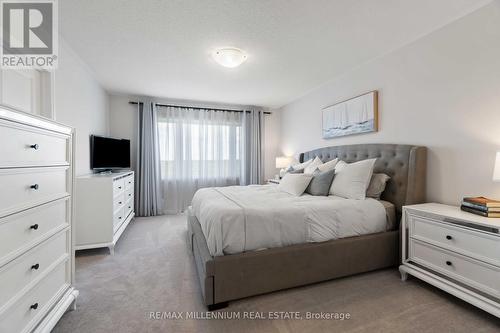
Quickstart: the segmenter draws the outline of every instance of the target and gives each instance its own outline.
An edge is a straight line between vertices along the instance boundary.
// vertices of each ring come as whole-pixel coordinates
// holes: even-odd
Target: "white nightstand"
[[[458,207],[432,203],[403,207],[402,228],[402,253],[403,263],[399,268],[403,281],[410,274],[466,301],[500,318],[500,219],[487,218],[464,212]]]

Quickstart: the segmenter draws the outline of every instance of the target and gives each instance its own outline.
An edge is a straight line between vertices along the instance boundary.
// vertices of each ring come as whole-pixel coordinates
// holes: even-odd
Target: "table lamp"
[[[290,157],[282,156],[280,157],[276,157],[276,168],[279,169],[280,169],[279,177],[281,178],[285,175],[286,171],[285,169],[293,163],[293,157]]]
[[[500,151],[496,153],[496,157],[495,162],[493,176],[493,181],[498,182],[500,182]]]

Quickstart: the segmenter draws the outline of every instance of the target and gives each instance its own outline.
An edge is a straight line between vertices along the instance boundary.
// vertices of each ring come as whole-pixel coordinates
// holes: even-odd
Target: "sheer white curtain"
[[[162,183],[165,213],[172,214],[181,212],[189,206],[196,190],[205,187],[235,185],[245,182],[243,175],[244,137],[243,122],[244,112],[233,112],[186,108],[182,107],[166,107],[158,106],[158,127]]]

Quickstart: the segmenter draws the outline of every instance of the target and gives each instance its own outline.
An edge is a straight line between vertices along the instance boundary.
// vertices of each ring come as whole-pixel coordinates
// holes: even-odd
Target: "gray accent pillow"
[[[294,170],[293,169],[290,171],[288,171],[288,173],[293,174],[302,174],[304,173],[304,169]]]
[[[382,173],[376,173],[378,174],[373,174],[366,192],[366,197],[374,198],[376,199],[380,199],[381,195],[385,189],[387,181],[391,178],[387,175]]]
[[[313,177],[307,188],[305,192],[312,195],[317,196],[328,196],[331,185],[335,175],[335,170],[333,169],[328,171],[324,172],[317,170],[313,173]]]

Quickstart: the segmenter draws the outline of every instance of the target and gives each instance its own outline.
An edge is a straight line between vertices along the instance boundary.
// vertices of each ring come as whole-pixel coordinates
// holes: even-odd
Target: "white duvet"
[[[192,211],[199,221],[212,257],[261,249],[279,247],[310,242],[320,242],[334,239],[386,231],[386,212],[383,205],[375,199],[353,200],[330,196],[326,197],[303,195],[298,197],[278,191],[277,186],[259,185],[199,189],[192,200]]]

